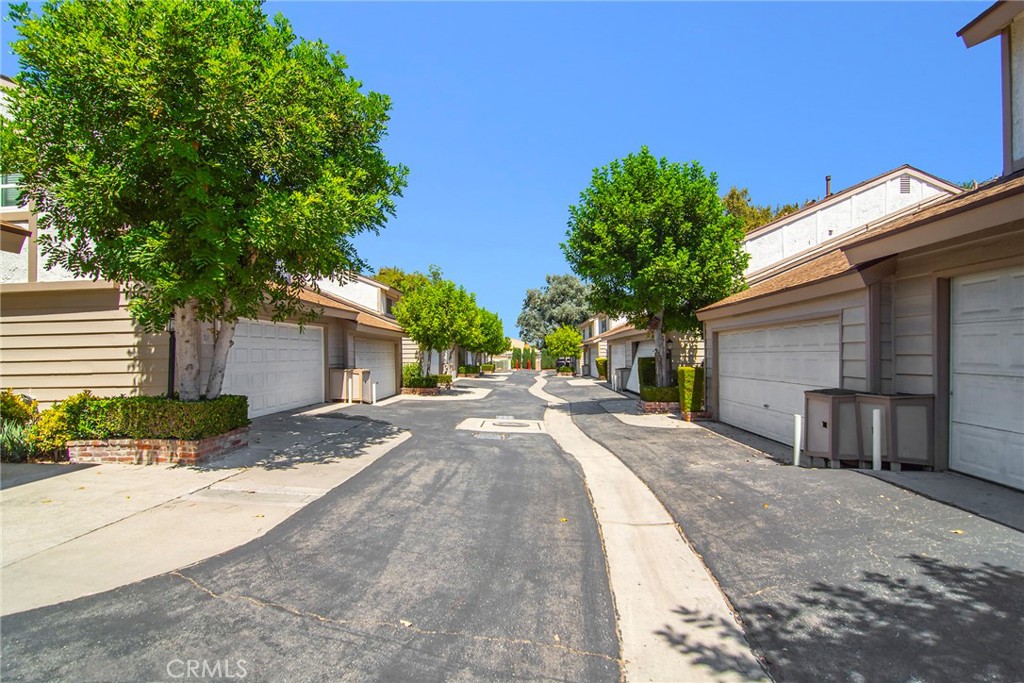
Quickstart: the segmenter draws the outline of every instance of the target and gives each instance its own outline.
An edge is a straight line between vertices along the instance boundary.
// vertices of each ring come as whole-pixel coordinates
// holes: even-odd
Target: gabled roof
[[[323,292],[317,293],[310,290],[303,290],[300,294],[300,299],[307,302],[325,309],[329,312],[333,312],[342,314],[331,316],[356,321],[359,325],[395,332],[404,332],[403,328],[396,323],[376,313],[357,304]]]
[[[1004,200],[1014,201],[1019,197],[1019,206],[1014,208],[1018,220],[1024,220],[1024,170],[962,194],[951,196],[906,215],[901,215],[881,224],[873,230],[859,235],[825,254],[759,282],[747,289],[701,309],[698,314],[715,311],[745,302],[821,283],[871,267],[875,261],[863,262],[853,254],[859,248],[885,238],[955,216],[966,211],[979,210],[990,204]]]
[[[916,168],[907,163],[896,168],[832,194],[827,197],[804,206],[798,211],[784,216],[772,222],[751,231],[744,237],[745,241],[771,231],[782,225],[803,217],[808,214],[838,202],[852,194],[867,187],[887,181],[890,177],[908,172],[955,194],[962,192],[962,188],[950,182]]]
[[[1024,11],[1024,3],[1018,1],[1000,0],[988,8],[956,33],[964,40],[965,45],[969,48],[986,41],[998,35],[1013,21],[1016,16]]]

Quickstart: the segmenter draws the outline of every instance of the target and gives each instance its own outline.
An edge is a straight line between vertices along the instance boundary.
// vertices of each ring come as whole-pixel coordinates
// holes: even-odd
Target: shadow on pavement
[[[21,485],[97,466],[93,463],[4,463],[0,468],[0,491]]]
[[[304,463],[319,464],[360,457],[372,446],[381,444],[402,433],[401,429],[388,422],[349,413],[325,413],[318,415],[289,415],[270,420],[253,420],[249,447],[219,459],[190,467],[200,471],[246,467],[272,470],[293,468]]]
[[[1024,629],[1016,616],[1020,613],[1024,572],[985,563],[975,568],[948,564],[934,558],[916,554],[902,557],[917,567],[921,580],[895,579],[880,573],[863,571],[858,586],[831,586],[817,581],[794,605],[753,605],[741,609],[748,626],[747,635],[758,648],[773,653],[779,660],[767,662],[776,681],[842,680],[847,681],[1018,681],[1024,679],[1024,661],[1020,650]],[[700,662],[721,673],[735,666],[730,654],[697,642],[689,634],[696,630],[717,629],[724,637],[736,634],[735,625],[679,607],[680,622],[657,632],[681,652],[697,656]]]

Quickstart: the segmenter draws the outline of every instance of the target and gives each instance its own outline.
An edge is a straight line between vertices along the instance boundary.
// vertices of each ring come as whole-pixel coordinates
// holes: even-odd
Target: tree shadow
[[[357,458],[366,454],[372,447],[383,444],[405,431],[388,422],[348,413],[325,413],[320,415],[290,415],[253,420],[249,447],[206,463],[187,466],[193,469],[203,471],[244,467],[274,470],[293,468],[301,464],[322,464]]]
[[[914,578],[897,578],[865,570],[856,585],[835,586],[816,581],[790,604],[755,602],[735,605],[747,626],[747,636],[763,658],[776,681],[979,681],[1024,681],[1024,572],[987,563],[972,567],[953,565],[929,556],[914,554],[900,558],[912,563]],[[734,626],[680,607],[681,625],[668,624],[658,633],[675,647],[717,671],[731,671],[729,654],[693,635],[695,629],[716,629],[729,636]]]

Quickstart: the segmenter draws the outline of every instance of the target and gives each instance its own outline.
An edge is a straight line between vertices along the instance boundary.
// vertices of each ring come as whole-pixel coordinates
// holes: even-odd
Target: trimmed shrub
[[[640,392],[640,396],[642,400],[650,402],[678,403],[680,394],[677,387],[659,387],[647,385],[648,386],[641,386]]]
[[[546,348],[541,350],[541,369],[556,369],[557,357]]]
[[[435,386],[450,386],[452,383],[452,376],[449,374],[438,374],[429,376],[435,380]]]
[[[656,376],[656,369],[654,357],[642,357],[637,360],[638,366],[638,376],[640,387],[648,386],[655,387],[657,383]]]
[[[66,443],[70,440],[85,438],[107,438],[104,434],[95,432],[94,420],[86,416],[90,409],[90,403],[95,397],[87,390],[71,396],[42,412],[27,434],[28,442],[41,454],[49,454],[58,459],[66,459]]]
[[[411,386],[409,382],[421,376],[421,369],[418,363],[408,363],[403,365],[402,372],[402,382],[403,386]]]
[[[574,374],[574,368],[568,366],[564,366],[557,369],[557,374],[562,375],[567,375]]]
[[[595,360],[596,364],[599,378],[607,380],[608,378],[607,368],[608,366],[608,358],[600,357]]]
[[[15,394],[12,389],[8,388],[0,392],[0,420],[22,426],[27,425],[35,420],[39,414],[37,401]]]
[[[699,412],[704,410],[704,367],[680,366],[678,370],[679,398],[682,410],[686,412]]]
[[[492,374],[495,370],[495,364],[483,364],[480,366],[482,372],[486,373],[491,372]]]
[[[435,374],[430,376],[414,376],[409,378],[404,382],[404,386],[410,388],[435,388],[438,384],[437,377]]]
[[[656,386],[657,384],[655,359],[652,357],[643,357],[638,360],[638,378],[641,386]],[[675,387],[677,383],[677,378],[670,373],[670,386]]]
[[[151,396],[99,398],[86,391],[67,398],[42,413],[28,435],[29,441],[40,452],[53,453],[57,458],[66,453],[66,444],[69,440],[126,438],[135,439],[170,439],[199,440],[228,432],[248,424],[248,400],[246,396],[223,395],[216,399],[190,402]]]
[[[475,365],[467,365],[465,366],[460,366],[458,369],[458,374],[480,374],[480,367]]]

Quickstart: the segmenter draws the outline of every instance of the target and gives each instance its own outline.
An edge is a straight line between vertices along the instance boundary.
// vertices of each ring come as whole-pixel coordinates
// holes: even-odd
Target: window
[[[393,316],[392,307],[393,309],[394,300],[390,298],[385,297],[384,312],[386,315]]]
[[[602,318],[599,322],[599,334],[608,331],[608,318]]]
[[[18,198],[19,192],[19,188],[18,184],[21,179],[21,174],[1,174],[0,179],[0,206],[5,207],[15,207],[19,206]]]

